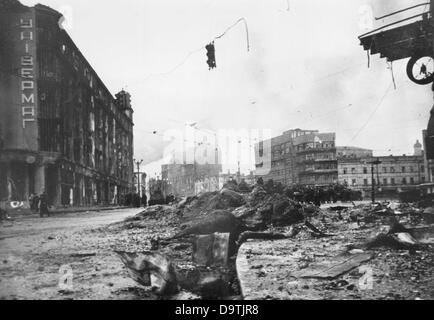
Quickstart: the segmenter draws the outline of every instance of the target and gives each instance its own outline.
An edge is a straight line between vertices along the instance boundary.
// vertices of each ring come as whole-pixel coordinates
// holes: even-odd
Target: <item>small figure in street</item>
[[[10,218],[7,213],[9,202],[10,204],[10,199],[6,197],[6,198],[0,200],[0,221],[3,220],[9,220]]]
[[[48,208],[48,204],[47,195],[44,190],[44,192],[40,195],[39,200],[39,211],[41,219],[44,215],[50,216]]]
[[[31,212],[34,212],[34,199],[35,195],[33,193],[31,194],[30,195],[28,199],[30,207]]]
[[[32,212],[38,212],[38,208],[39,198],[36,194],[32,193],[29,198],[29,202],[30,208]]]

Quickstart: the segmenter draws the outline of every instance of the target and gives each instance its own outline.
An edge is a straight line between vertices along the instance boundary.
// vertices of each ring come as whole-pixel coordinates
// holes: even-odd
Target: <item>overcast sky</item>
[[[378,56],[371,57],[371,68],[357,37],[367,31],[360,28],[360,7],[372,3],[375,17],[416,4],[422,1],[350,0],[121,0],[40,0],[46,4],[69,15],[70,35],[113,94],[123,88],[131,93],[134,110],[136,157],[151,163],[162,158],[164,146],[163,136],[167,130],[183,127],[185,122],[197,122],[198,128],[217,131],[223,129],[271,129],[275,135],[292,128],[315,129],[326,132],[337,132],[337,145],[351,145],[373,149],[376,155],[411,154],[416,139],[421,140],[421,131],[426,128],[430,109],[433,101],[430,87],[413,84],[407,77],[405,71],[407,60],[395,61],[393,67],[397,89],[393,90],[391,72],[385,60]],[[247,52],[245,24],[240,23],[215,43],[216,49],[217,69],[209,71],[206,62],[206,50],[201,48],[239,19],[246,18],[250,39],[250,52]],[[151,176],[159,169],[157,164],[146,167]],[[32,5],[39,1],[25,0],[23,4]],[[390,22],[384,19],[376,24]]]

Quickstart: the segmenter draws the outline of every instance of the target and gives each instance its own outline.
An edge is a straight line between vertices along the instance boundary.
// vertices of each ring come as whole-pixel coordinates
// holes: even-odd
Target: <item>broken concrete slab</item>
[[[419,243],[424,244],[434,244],[434,225],[431,225],[427,226],[421,226],[410,229],[411,234]]]
[[[291,276],[298,278],[309,278],[330,279],[334,279],[352,270],[357,267],[364,262],[368,261],[372,259],[373,255],[369,253],[360,253],[358,254],[354,254],[350,256],[343,255],[337,256],[332,259],[310,264],[308,268],[292,273]]]

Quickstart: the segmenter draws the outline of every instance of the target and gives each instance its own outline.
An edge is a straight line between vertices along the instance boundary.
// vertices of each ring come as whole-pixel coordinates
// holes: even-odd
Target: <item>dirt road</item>
[[[36,216],[20,218],[10,222],[5,222],[0,225],[0,299],[129,299],[146,298],[149,294],[145,292],[140,293],[136,285],[126,274],[122,264],[113,251],[119,241],[118,236],[100,231],[102,227],[138,213],[142,209],[127,209],[121,210],[69,214],[65,214],[42,219]]]

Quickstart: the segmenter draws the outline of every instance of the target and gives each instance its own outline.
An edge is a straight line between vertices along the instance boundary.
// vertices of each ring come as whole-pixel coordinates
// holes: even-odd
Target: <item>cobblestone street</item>
[[[122,274],[122,264],[109,248],[113,243],[112,238],[99,237],[100,233],[94,233],[95,229],[122,220],[139,212],[141,208],[109,211],[80,213],[74,213],[43,218],[37,216],[18,218],[12,221],[5,222],[0,225],[0,256],[1,260],[0,273],[0,299],[109,299],[114,297],[126,299],[136,297],[131,290],[135,290],[135,284],[130,278]],[[59,285],[60,276],[59,272],[60,266],[71,266],[73,274],[71,291],[62,291]]]

